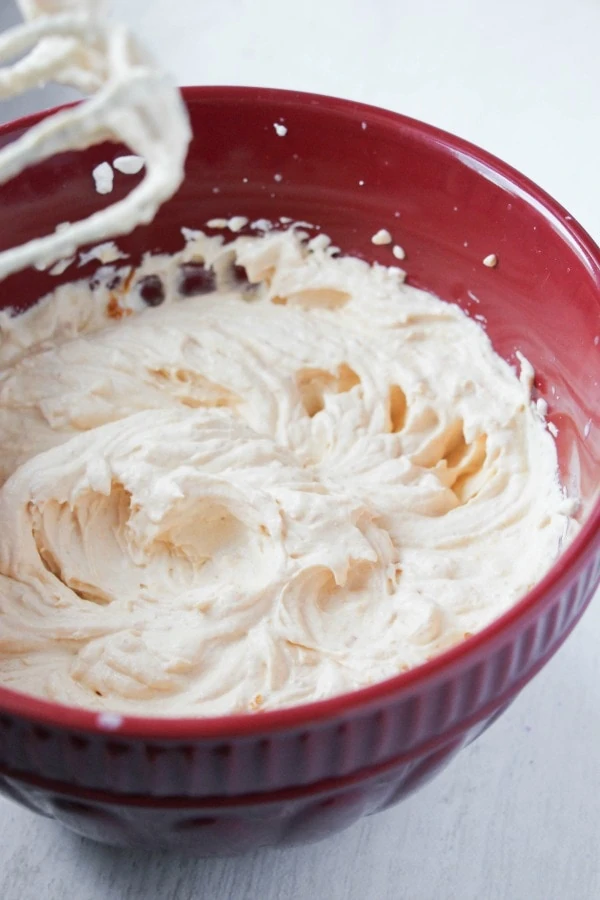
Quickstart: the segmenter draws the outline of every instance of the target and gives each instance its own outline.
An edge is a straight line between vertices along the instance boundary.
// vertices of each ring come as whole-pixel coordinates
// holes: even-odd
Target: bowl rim
[[[600,496],[577,535],[544,577],[519,601],[479,632],[412,669],[372,685],[329,698],[275,710],[206,717],[149,716],[81,708],[38,698],[0,685],[0,713],[64,729],[124,738],[150,738],[154,740],[202,739],[223,739],[299,729],[318,722],[336,720],[380,704],[392,697],[409,696],[434,681],[439,681],[453,669],[476,662],[502,640],[513,627],[534,617],[538,608],[568,585],[595,549],[600,547]],[[318,108],[333,115],[353,116],[365,122],[397,127],[425,142],[442,147],[458,160],[527,202],[548,219],[572,247],[597,282],[600,310],[600,248],[578,222],[553,198],[527,177],[492,154],[461,138],[434,126],[396,112],[360,102],[307,92],[247,86],[216,86],[184,86],[181,90],[186,106],[205,101],[257,105],[276,102],[282,107]],[[0,140],[18,130],[28,128],[57,110],[73,105],[69,103],[22,117],[0,125]],[[119,725],[110,720],[107,715],[118,717]]]

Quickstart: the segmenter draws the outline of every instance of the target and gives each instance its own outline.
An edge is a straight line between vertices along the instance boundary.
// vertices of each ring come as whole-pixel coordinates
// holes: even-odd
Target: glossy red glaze
[[[549,401],[551,419],[558,427],[561,470],[566,483],[582,495],[582,531],[541,584],[509,612],[481,633],[416,670],[359,692],[279,712],[208,719],[125,718],[117,730],[106,730],[95,714],[37,700],[0,688],[0,787],[6,794],[88,836],[111,843],[186,846],[205,854],[242,852],[262,845],[318,839],[392,803],[420,785],[493,721],[560,645],[583,612],[600,579],[600,418],[598,404],[600,373],[600,250],[560,206],[517,172],[477,148],[436,129],[392,113],[346,101],[305,94],[245,88],[189,88],[184,91],[194,130],[185,184],[151,224],[118,242],[136,258],[147,250],[171,250],[181,246],[180,226],[199,227],[212,216],[291,217],[319,224],[345,252],[392,264],[391,248],[373,246],[370,235],[384,226],[405,249],[409,280],[484,316],[495,346],[509,361],[520,348],[536,367],[538,391]],[[103,198],[94,192],[91,169],[121,151],[106,145],[77,154],[65,154],[35,167],[1,189],[0,248],[24,240],[98,209],[129,189],[135,179],[117,174],[115,192]],[[59,282],[73,277],[69,270],[61,279],[29,270],[0,284],[0,305],[26,307]],[[0,143],[13,140],[39,116],[0,129]],[[492,252],[500,258],[497,268],[486,268],[481,260]],[[288,135],[278,138],[272,124],[283,121]]]

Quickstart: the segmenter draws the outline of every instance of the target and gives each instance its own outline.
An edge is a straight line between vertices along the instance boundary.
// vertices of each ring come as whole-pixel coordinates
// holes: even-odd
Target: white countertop
[[[231,860],[198,860],[182,854],[155,854],[148,860],[141,852],[121,851],[86,842],[6,801],[0,800],[0,899],[5,900],[113,900],[214,900],[596,900],[600,895],[600,815],[598,751],[600,736],[600,604],[597,599],[565,646],[497,723],[425,789],[392,810],[363,821],[325,843]],[[600,3],[596,0],[504,0],[503,4],[480,0],[344,0],[156,0],[112,0],[115,11],[135,25],[181,83],[241,83],[301,89],[344,96],[395,109],[436,124],[478,143],[524,171],[554,195],[600,240]],[[58,101],[65,94],[56,89],[0,108],[0,118],[9,118],[36,105]],[[11,0],[1,0],[0,29],[16,19]]]

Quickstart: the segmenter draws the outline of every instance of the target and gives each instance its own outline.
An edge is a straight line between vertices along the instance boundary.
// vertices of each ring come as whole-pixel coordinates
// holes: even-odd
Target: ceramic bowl
[[[348,695],[279,711],[209,719],[109,718],[0,689],[0,788],[7,795],[89,837],[114,844],[188,847],[204,855],[238,853],[262,846],[317,840],[396,802],[428,780],[494,721],[565,640],[593,595],[600,576],[600,346],[600,250],[560,205],[515,170],[465,141],[401,115],[347,101],[286,91],[214,87],[184,89],[194,132],[184,185],[150,225],[118,242],[136,260],[145,250],[177,250],[182,244],[180,226],[200,227],[213,216],[290,217],[319,225],[345,253],[393,264],[390,248],[372,245],[373,232],[386,227],[405,251],[408,280],[483,317],[496,349],[511,363],[518,348],[536,367],[536,392],[549,403],[549,420],[559,429],[557,442],[563,483],[581,498],[581,531],[540,584],[483,632],[408,673]],[[0,247],[8,246],[95,211],[129,189],[135,180],[119,177],[113,195],[101,196],[94,191],[91,168],[120,151],[107,145],[52,158],[0,189]],[[57,278],[31,269],[0,284],[0,305],[25,308],[70,274]],[[0,143],[11,141],[41,116],[35,116],[0,128]],[[495,253],[499,263],[492,269],[481,260]],[[285,124],[288,133],[278,136],[273,124]],[[91,277],[93,263],[76,273]]]

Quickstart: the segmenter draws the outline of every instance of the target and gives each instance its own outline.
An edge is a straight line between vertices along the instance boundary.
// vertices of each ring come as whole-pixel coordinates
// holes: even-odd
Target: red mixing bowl
[[[383,226],[405,250],[408,280],[485,317],[496,349],[509,361],[519,348],[535,366],[537,391],[549,402],[550,420],[556,425],[563,482],[582,497],[580,533],[544,579],[517,605],[482,632],[413,671],[348,695],[279,711],[205,719],[123,718],[120,725],[95,714],[0,689],[0,789],[7,795],[89,837],[115,844],[189,847],[205,855],[243,852],[260,846],[316,840],[347,826],[359,817],[387,807],[425,782],[493,721],[558,648],[582,614],[600,579],[600,249],[560,206],[519,173],[474,146],[431,127],[390,112],[342,100],[286,91],[213,87],[184,89],[194,131],[184,186],[151,223],[118,243],[136,258],[145,250],[173,250],[181,246],[180,226],[198,227],[213,216],[291,217],[316,223],[347,253],[390,264],[390,248],[373,246],[370,236]],[[94,191],[91,168],[119,151],[106,145],[83,152],[60,155],[30,170],[0,190],[0,247],[10,246],[97,210],[131,187],[133,179],[119,176],[115,193],[102,197]],[[58,283],[73,277],[69,270],[59,279],[33,270],[11,277],[0,285],[0,305],[26,307]],[[15,139],[41,115],[2,127],[0,144]],[[500,259],[495,269],[481,263],[492,252]],[[285,123],[288,134],[278,137],[272,123]],[[93,273],[92,263],[76,275]]]

